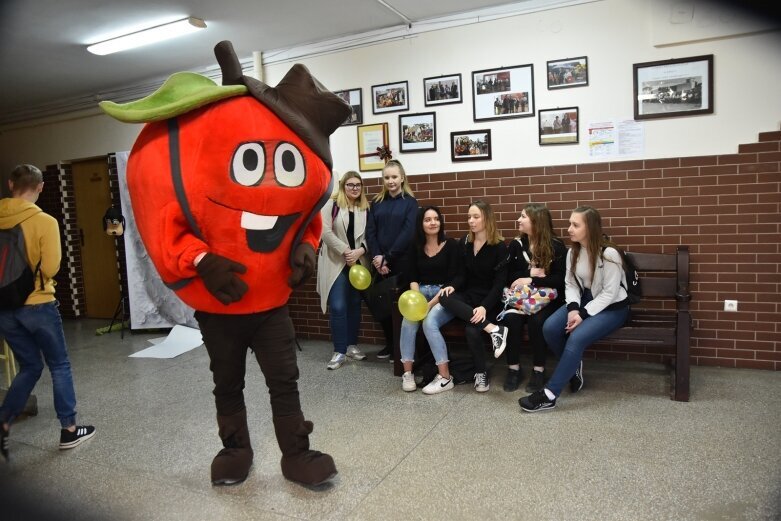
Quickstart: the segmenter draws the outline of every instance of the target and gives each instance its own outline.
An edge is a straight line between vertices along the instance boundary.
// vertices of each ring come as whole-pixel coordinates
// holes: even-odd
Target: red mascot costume
[[[130,154],[127,172],[128,187],[139,233],[163,282],[194,310],[209,355],[214,384],[218,428],[223,447],[210,465],[213,485],[238,484],[246,479],[253,461],[243,392],[247,347],[254,351],[269,390],[274,429],[282,453],[281,470],[287,479],[313,486],[329,481],[338,472],[331,456],[308,448],[313,424],[305,419],[300,406],[294,329],[286,305],[292,288],[300,285],[313,271],[321,227],[319,211],[332,192],[332,164],[328,138],[350,114],[349,106],[319,83],[303,65],[295,65],[275,88],[242,74],[241,67],[230,42],[221,42],[214,49],[222,70],[223,86],[194,73],[176,73],[154,94],[129,104],[100,103],[105,112],[125,122],[146,122]]]

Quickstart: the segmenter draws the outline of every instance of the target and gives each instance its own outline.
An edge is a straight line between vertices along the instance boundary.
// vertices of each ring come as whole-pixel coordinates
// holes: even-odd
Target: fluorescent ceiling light
[[[105,55],[139,47],[191,33],[201,29],[205,29],[206,25],[204,21],[193,17],[183,19],[111,39],[88,46],[87,50],[92,53],[98,55]]]

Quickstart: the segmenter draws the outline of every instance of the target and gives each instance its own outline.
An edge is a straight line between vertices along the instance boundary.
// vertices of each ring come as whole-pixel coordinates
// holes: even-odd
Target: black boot
[[[284,478],[311,486],[316,486],[327,482],[338,473],[334,462],[330,455],[309,449],[309,440],[308,436],[313,430],[313,423],[304,419],[303,412],[293,415],[273,418],[276,436],[282,453],[281,468]]]
[[[522,373],[520,369],[512,369],[508,368],[504,383],[503,390],[506,392],[513,392],[517,390],[520,384],[523,379]]]
[[[242,482],[247,478],[253,459],[254,454],[251,447],[246,415],[246,409],[238,413],[226,416],[217,415],[217,421],[219,428],[219,434],[224,447],[214,458],[211,467],[211,479],[213,485],[234,485]]]

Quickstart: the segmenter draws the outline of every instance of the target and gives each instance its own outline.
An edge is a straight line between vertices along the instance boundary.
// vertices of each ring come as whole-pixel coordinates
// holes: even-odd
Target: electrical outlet
[[[724,311],[733,312],[739,311],[738,310],[738,301],[736,300],[725,300],[724,303]]]

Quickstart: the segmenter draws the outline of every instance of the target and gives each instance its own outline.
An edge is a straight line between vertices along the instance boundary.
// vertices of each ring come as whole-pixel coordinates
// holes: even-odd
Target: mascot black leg
[[[299,373],[296,360],[295,341],[295,334],[286,306],[265,312],[265,319],[253,340],[252,345],[269,389],[275,432],[282,455],[281,466],[283,476],[287,479],[311,486],[319,485],[327,481],[337,474],[337,469],[331,456],[309,449],[309,435],[313,431],[312,421],[306,421],[301,409],[297,384]]]
[[[217,415],[217,421],[219,428],[219,434],[224,447],[213,460],[211,466],[211,480],[214,485],[231,485],[243,482],[247,477],[253,460],[253,456],[247,423],[246,410],[242,410],[238,413],[226,416]]]
[[[210,368],[213,375],[218,431],[223,447],[213,460],[211,467],[211,480],[214,485],[229,485],[241,483],[246,479],[253,461],[253,451],[251,446],[243,392],[246,366],[246,355],[251,335],[246,332],[246,324],[251,321],[246,320],[246,315],[227,315],[213,314],[197,311],[195,315],[210,359]]]

